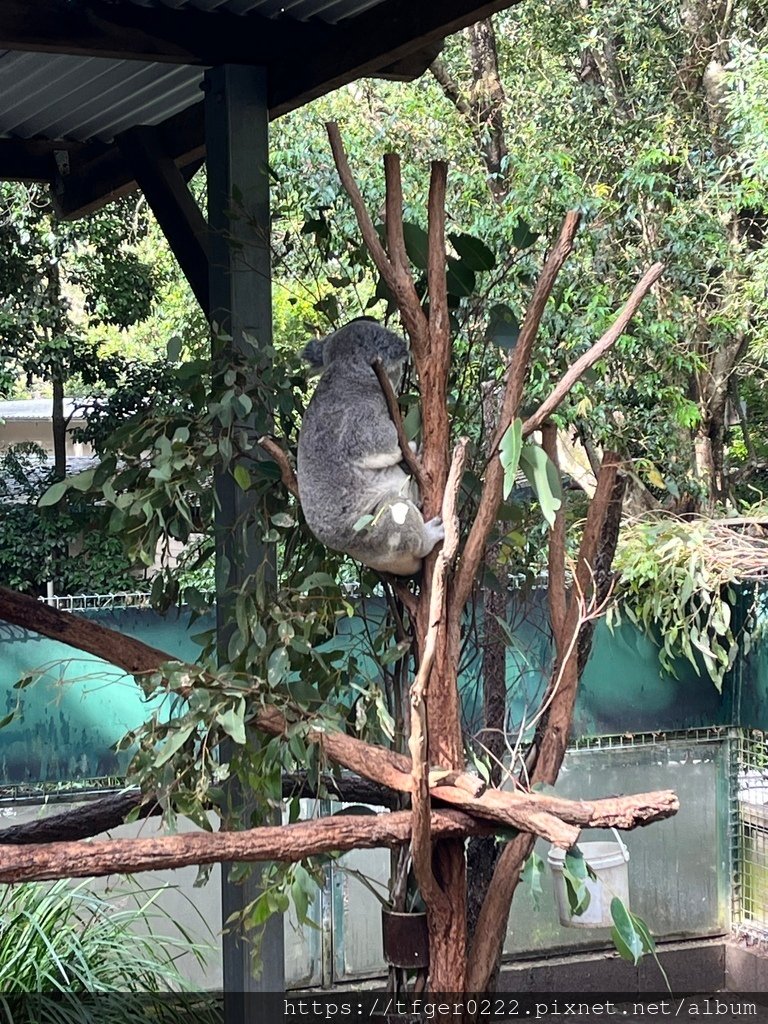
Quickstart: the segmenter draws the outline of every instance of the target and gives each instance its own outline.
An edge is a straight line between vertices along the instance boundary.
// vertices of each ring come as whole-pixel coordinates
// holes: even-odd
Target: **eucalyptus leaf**
[[[612,919],[614,924],[611,935],[617,950],[622,958],[636,965],[642,957],[644,950],[644,944],[643,937],[636,927],[631,915],[621,899],[614,897],[611,902],[610,909]]]
[[[429,250],[427,232],[416,223],[403,221],[403,233],[406,251],[410,260],[417,269],[426,270],[428,266],[428,258]]]
[[[464,233],[449,235],[449,239],[461,261],[470,270],[480,272],[492,270],[496,264],[496,257],[490,248],[480,239],[472,235]]]
[[[537,233],[533,232],[529,225],[521,218],[519,218],[511,236],[512,243],[515,248],[522,250],[526,249],[533,245],[539,236]]]
[[[500,444],[499,455],[504,470],[503,491],[503,499],[507,499],[514,486],[516,476],[519,466],[522,449],[522,434],[523,426],[522,419],[516,418],[505,431]]]
[[[241,462],[235,465],[233,472],[233,476],[238,485],[243,491],[247,491],[251,485],[251,479],[249,471]]]
[[[541,507],[542,513],[551,529],[554,525],[556,512],[562,507],[562,487],[559,475],[552,461],[540,446],[530,443],[523,445],[519,459],[519,463],[528,480]]]
[[[469,297],[475,291],[475,274],[465,263],[448,256],[447,261],[447,289],[449,294],[459,298]]]
[[[540,909],[543,896],[543,886],[542,882],[544,871],[544,863],[542,858],[534,852],[528,858],[525,863],[521,876],[521,881],[528,886],[531,896],[535,911]]]
[[[174,729],[169,735],[162,747],[158,756],[155,761],[155,766],[160,767],[172,758],[184,745],[192,734],[196,727],[196,722],[189,722],[184,725]]]
[[[490,308],[486,338],[500,348],[510,351],[515,348],[520,334],[520,323],[512,310],[506,304],[496,304]]]
[[[235,707],[228,708],[227,710],[218,714],[217,719],[218,723],[227,735],[237,744],[241,746],[245,745],[246,741],[245,722],[245,700],[241,699]]]
[[[65,481],[58,481],[53,484],[43,493],[38,502],[38,507],[46,507],[54,505],[58,503],[67,491],[68,483]]]

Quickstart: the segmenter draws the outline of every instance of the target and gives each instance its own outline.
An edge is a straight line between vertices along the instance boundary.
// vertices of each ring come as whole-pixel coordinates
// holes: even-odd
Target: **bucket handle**
[[[629,852],[625,844],[621,838],[616,828],[612,827],[611,828],[625,863],[627,863],[629,859]]]

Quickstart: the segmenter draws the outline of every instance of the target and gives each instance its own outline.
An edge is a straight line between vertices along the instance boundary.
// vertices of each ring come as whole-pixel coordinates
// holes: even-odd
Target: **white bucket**
[[[610,911],[610,905],[613,897],[619,897],[628,909],[629,903],[628,867],[629,852],[617,834],[615,842],[585,842],[579,844],[579,850],[594,872],[596,879],[586,878],[585,885],[590,897],[589,905],[582,914],[573,917],[569,906],[563,870],[566,851],[554,847],[550,849],[547,860],[552,871],[555,898],[561,924],[566,927],[613,927],[613,922]]]

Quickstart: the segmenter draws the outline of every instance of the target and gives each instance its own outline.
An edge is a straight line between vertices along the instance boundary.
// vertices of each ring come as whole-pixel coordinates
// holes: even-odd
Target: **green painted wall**
[[[144,721],[149,710],[133,680],[99,661],[11,626],[0,626],[0,717],[14,708],[18,693],[12,686],[23,674],[43,669],[41,681],[22,693],[24,717],[0,731],[0,785],[76,780],[123,773],[128,756],[110,749],[125,732]],[[596,629],[592,656],[585,672],[574,718],[575,737],[669,731],[735,724],[768,730],[768,643],[759,641],[729,679],[719,695],[706,676],[698,677],[692,667],[682,662],[676,679],[660,670],[655,644],[627,623],[613,633],[600,621]],[[516,642],[508,649],[507,662],[511,728],[516,729],[535,709],[545,685],[550,646],[544,595],[539,591],[523,602],[510,603],[509,623]],[[189,630],[187,614],[174,612],[164,618],[145,608],[91,613],[106,625],[183,658],[193,659],[199,649],[192,637],[206,627],[198,622]],[[470,629],[461,679],[466,721],[470,727],[479,721],[481,702],[479,686],[480,657]],[[331,657],[341,658],[359,642],[360,620],[344,620]],[[475,633],[482,636],[482,623],[475,623]],[[768,627],[767,606],[760,614]],[[378,612],[375,605],[367,610],[370,617]]]
[[[100,660],[73,650],[65,645],[7,625],[0,625],[0,717],[12,711],[20,695],[24,715],[0,731],[0,785],[14,785],[47,781],[68,781],[123,774],[129,754],[116,754],[111,748],[127,731],[143,723],[150,710],[134,680]],[[194,659],[199,649],[187,628],[188,616],[174,612],[163,618],[143,608],[89,614],[107,626],[183,658]],[[20,693],[13,688],[17,680],[28,672],[42,672],[38,682]],[[203,628],[197,622],[192,634]]]

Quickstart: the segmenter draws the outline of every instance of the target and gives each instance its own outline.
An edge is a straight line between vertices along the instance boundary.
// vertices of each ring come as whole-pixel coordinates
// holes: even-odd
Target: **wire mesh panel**
[[[734,924],[740,932],[768,940],[768,735],[762,731],[744,730],[736,733],[734,740],[733,775],[733,852],[734,874],[732,892]]]
[[[673,817],[621,835],[629,853],[630,908],[644,920],[657,940],[689,939],[726,934],[731,928],[730,886],[729,773],[729,731],[720,727],[679,732],[613,735],[585,739],[569,750],[554,790],[569,799],[593,799],[611,794],[674,789],[680,798],[680,811]],[[548,869],[542,895],[537,898],[526,884],[515,894],[505,949],[506,954],[533,955],[555,950],[600,948],[611,943],[608,928],[567,928],[560,925]],[[583,830],[580,842],[611,841],[611,834],[596,830]],[[548,846],[539,840],[536,850],[546,864]]]

